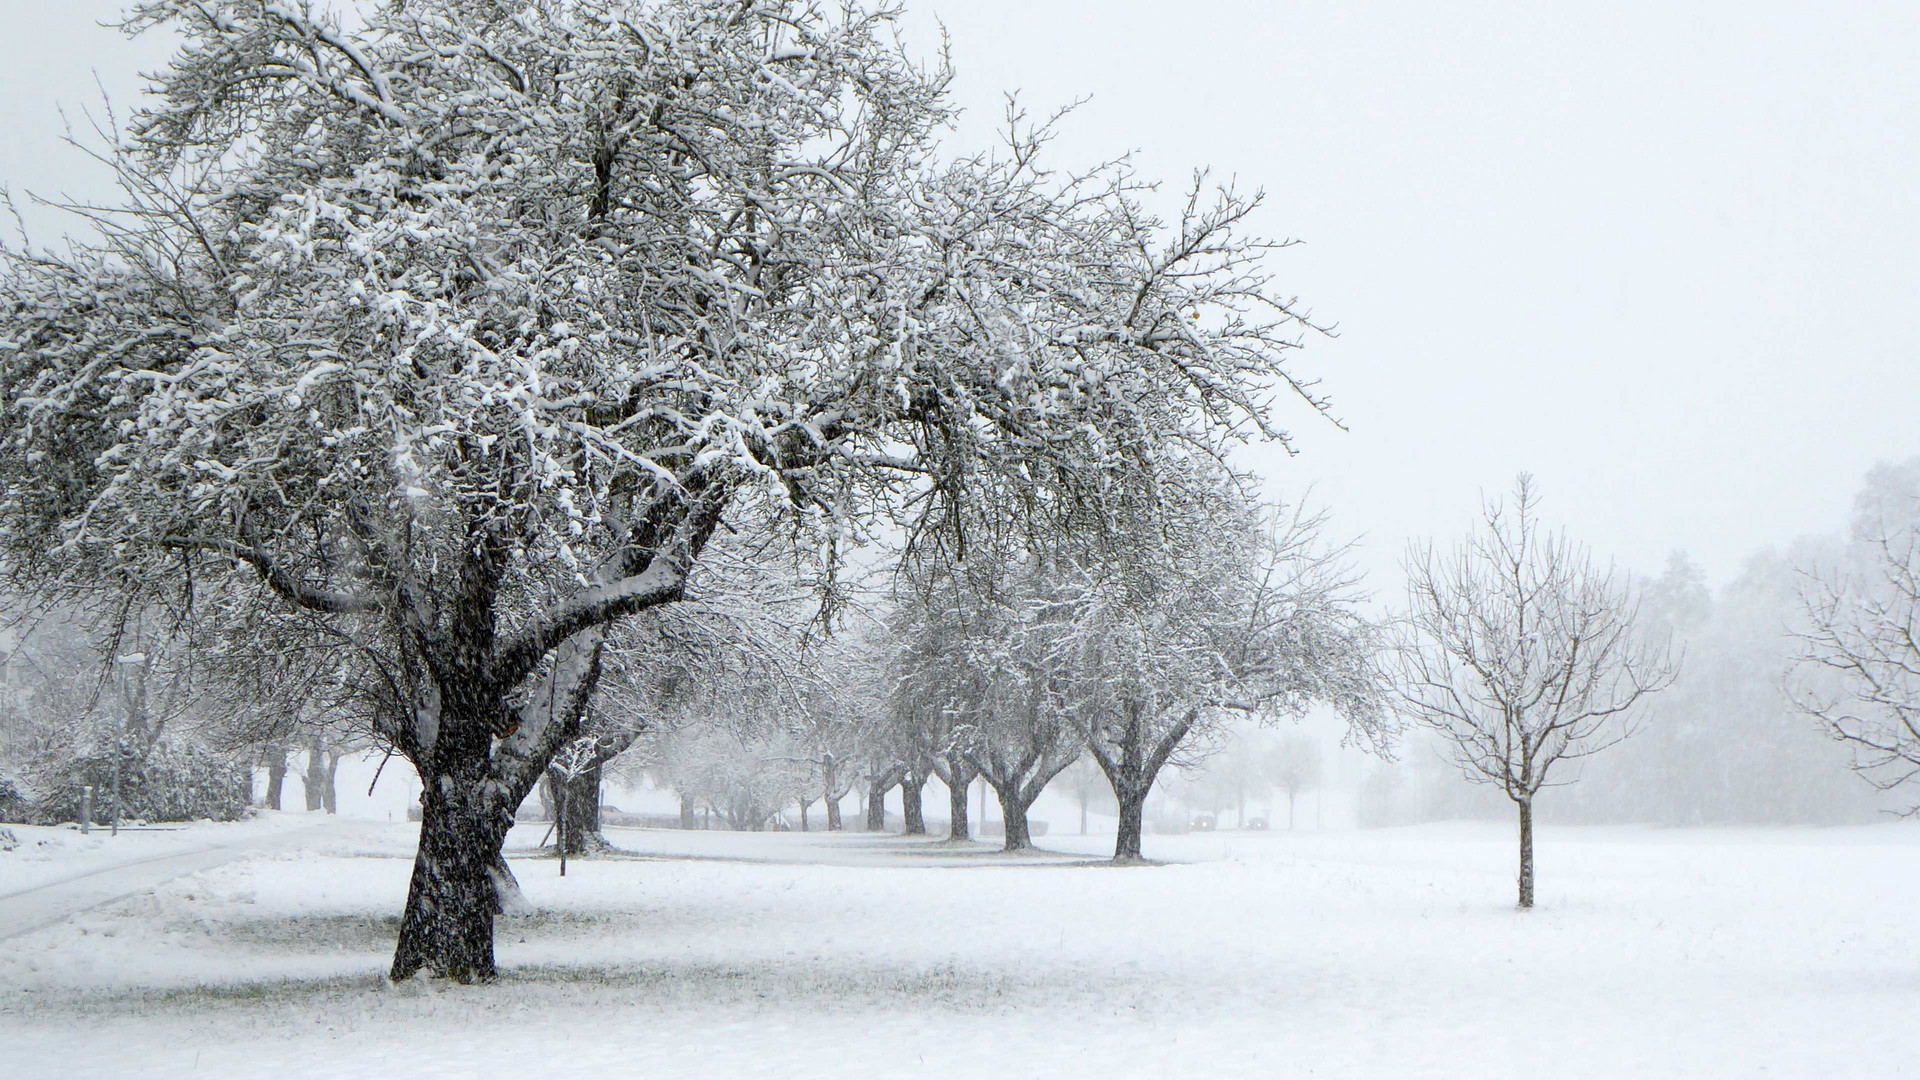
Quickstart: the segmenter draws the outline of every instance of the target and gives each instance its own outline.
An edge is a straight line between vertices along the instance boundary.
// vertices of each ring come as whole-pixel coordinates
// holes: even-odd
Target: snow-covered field
[[[615,843],[651,857],[573,862],[562,880],[552,860],[517,859],[516,871],[540,914],[500,921],[501,981],[482,987],[381,983],[409,870],[410,826],[338,822],[239,849],[232,860],[0,944],[0,1040],[6,1077],[770,1076],[775,1077],[1288,1076],[1915,1076],[1920,989],[1920,828],[1901,824],[1842,830],[1542,830],[1539,910],[1512,910],[1511,829],[1484,823],[1354,832],[1149,837],[1149,852],[1167,864],[1123,869],[1093,864],[1107,838],[1047,837],[1059,855],[1019,860],[888,837],[611,831]],[[0,894],[17,893],[35,870],[16,853],[0,855]]]

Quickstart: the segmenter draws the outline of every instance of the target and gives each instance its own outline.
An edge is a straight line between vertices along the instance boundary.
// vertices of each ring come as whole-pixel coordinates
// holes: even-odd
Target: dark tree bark
[[[323,805],[326,814],[337,814],[337,773],[342,754],[338,752],[331,752],[328,757],[323,793],[324,798]]]
[[[1023,799],[1018,791],[1010,787],[995,786],[995,790],[1001,811],[1004,829],[1004,850],[1010,852],[1029,849],[1033,847],[1027,815],[1032,799],[1028,797]]]
[[[1156,739],[1152,734],[1140,702],[1127,702],[1116,722],[1098,727],[1088,745],[1109,782],[1120,808],[1114,862],[1140,861],[1145,803],[1162,768],[1198,719],[1198,710],[1190,710]]]
[[[884,804],[886,793],[902,780],[907,771],[905,767],[896,763],[883,766],[870,765],[860,777],[865,787],[865,830],[871,832],[886,832]]]
[[[809,820],[808,816],[810,803],[810,799],[803,799],[798,801],[800,831],[805,832],[809,831]]]
[[[304,793],[305,809],[310,812],[324,809],[325,803],[324,791],[326,780],[325,751],[321,739],[317,735],[312,738],[308,749],[304,777]]]
[[[927,830],[924,818],[923,790],[928,778],[926,774],[909,772],[900,783],[903,805],[904,831],[906,835],[927,835]]]
[[[264,799],[264,807],[276,810],[281,809],[284,782],[287,769],[287,752],[284,746],[276,744],[267,747],[264,752],[266,766],[268,770],[268,784]]]
[[[1518,907],[1522,909],[1531,909],[1534,905],[1533,820],[1530,800],[1522,800],[1518,802],[1520,831],[1519,844]]]
[[[970,840],[969,801],[969,787],[971,783],[970,779],[960,783],[949,785],[950,840],[961,841]]]
[[[423,786],[420,840],[390,975],[393,981],[403,980],[423,969],[462,982],[490,980],[494,976],[493,921],[503,899],[493,877],[511,817],[471,795],[480,785],[471,779],[453,775],[451,784],[427,783]],[[484,767],[485,759],[475,754],[462,763],[463,771]]]
[[[970,839],[969,801],[969,788],[977,773],[963,753],[954,752],[934,761],[936,771],[948,789],[950,820],[949,841],[966,841]]]
[[[1124,796],[1116,789],[1118,805],[1118,816],[1115,861],[1136,861],[1142,858],[1141,848],[1143,829],[1143,816],[1146,792],[1130,790]]]
[[[559,815],[556,821],[556,829],[555,846],[559,861],[559,877],[566,877],[567,860],[569,816],[568,812],[569,792],[565,784],[560,784],[559,789]]]
[[[504,863],[502,847],[518,807],[535,786],[560,748],[578,735],[586,706],[599,680],[605,629],[597,626],[567,640],[555,654],[545,692],[526,696],[540,703],[515,710],[502,688],[479,678],[436,678],[436,695],[419,707],[436,721],[430,738],[419,738],[403,747],[422,780],[420,841],[389,978],[398,981],[424,969],[465,983],[494,977],[493,917],[519,891]],[[487,626],[463,628],[474,638],[451,654],[469,661],[454,665],[454,671],[478,669],[471,656],[486,656]],[[411,724],[399,731],[409,736],[422,729]],[[484,591],[485,582],[466,588]]]
[[[843,825],[839,798],[842,791],[837,788],[838,770],[837,763],[831,754],[825,754],[822,760],[823,780],[824,787],[823,796],[826,806],[828,831],[842,831]]]
[[[601,811],[602,766],[596,765],[573,779],[556,778],[556,785],[565,790],[561,800],[563,822],[556,828],[556,844],[563,855],[571,857],[605,850],[609,847],[602,832]]]
[[[1023,745],[1007,748],[989,744],[968,751],[969,763],[995,792],[1001,807],[1006,851],[1017,851],[1033,847],[1026,812],[1048,784],[1082,755],[1084,745],[1076,728],[1062,724],[1041,724],[1037,693],[1029,707],[1030,717]]]
[[[693,796],[683,792],[680,796],[679,818],[680,828],[684,830],[693,830],[698,828],[697,803]]]

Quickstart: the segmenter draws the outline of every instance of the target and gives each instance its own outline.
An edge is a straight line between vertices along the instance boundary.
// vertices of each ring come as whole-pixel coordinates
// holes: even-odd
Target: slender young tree
[[[1270,750],[1266,764],[1266,778],[1286,795],[1288,810],[1288,830],[1294,829],[1296,799],[1300,793],[1317,789],[1322,783],[1322,758],[1319,744],[1302,734],[1294,733],[1281,738]]]
[[[1062,774],[1079,810],[1078,830],[1080,835],[1088,834],[1088,818],[1090,806],[1099,801],[1102,794],[1109,787],[1104,774],[1090,754],[1079,759]]]
[[[1511,500],[1484,501],[1481,527],[1444,556],[1427,546],[1415,547],[1406,559],[1409,599],[1392,663],[1398,701],[1408,716],[1444,738],[1456,766],[1469,781],[1497,786],[1517,806],[1519,817],[1518,907],[1534,906],[1533,804],[1544,787],[1566,781],[1555,766],[1598,753],[1633,734],[1647,697],[1671,684],[1678,668],[1664,644],[1650,644],[1635,626],[1637,608],[1626,583],[1563,535],[1544,531],[1538,517],[1538,496],[1531,477],[1522,473]]]
[[[1877,520],[1873,531],[1857,539],[1854,565],[1824,572],[1810,568],[1801,573],[1797,701],[1832,737],[1853,748],[1855,771],[1880,791],[1895,791],[1920,783],[1920,645],[1914,630],[1920,623],[1920,526],[1905,524],[1887,528],[1886,520]],[[1909,522],[1914,515],[1914,503],[1909,500],[1903,509]],[[1906,815],[1920,814],[1920,800],[1904,811]]]

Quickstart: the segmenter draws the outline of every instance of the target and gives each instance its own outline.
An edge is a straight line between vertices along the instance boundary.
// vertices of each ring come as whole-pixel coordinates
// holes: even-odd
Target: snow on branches
[[[123,207],[85,211],[102,236],[67,253],[0,251],[0,538],[10,570],[45,585],[258,590],[393,661],[404,712],[396,742],[426,778],[428,832],[440,809],[488,822],[482,848],[579,726],[612,623],[681,598],[711,536],[736,514],[773,522],[829,588],[844,541],[893,525],[930,550],[964,552],[960,503],[992,501],[996,530],[1065,524],[1094,537],[1171,462],[1218,458],[1243,437],[1285,438],[1269,399],[1288,392],[1325,407],[1285,365],[1307,324],[1269,286],[1262,242],[1244,231],[1256,200],[1196,188],[1176,222],[1154,220],[1123,170],[1056,176],[1039,164],[1046,131],[1013,129],[1005,153],[943,163],[933,155],[947,73],[916,66],[892,41],[893,11],[802,2],[543,0],[510,8],[474,0],[394,0],[349,23],[298,0],[145,0],[127,28],[166,27],[182,44],[107,159],[125,190]],[[438,971],[490,972],[472,931],[464,958],[428,957]]]
[[[1856,542],[1854,557],[1833,570],[1802,570],[1799,592],[1800,614],[1794,690],[1799,706],[1833,738],[1852,749],[1856,771],[1882,792],[1905,789],[1920,778],[1920,642],[1914,630],[1920,619],[1920,527],[1909,524],[1899,528],[1881,527]],[[1920,804],[1905,809],[1907,815],[1920,814]]]

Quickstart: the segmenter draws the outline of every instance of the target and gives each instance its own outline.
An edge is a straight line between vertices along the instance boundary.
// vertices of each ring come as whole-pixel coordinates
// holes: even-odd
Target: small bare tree
[[[1323,779],[1323,759],[1320,746],[1313,738],[1301,733],[1289,733],[1281,738],[1269,751],[1265,780],[1285,793],[1288,809],[1288,830],[1294,829],[1296,799],[1298,794],[1319,788]]]
[[[1802,684],[1795,687],[1797,702],[1833,736],[1855,749],[1855,770],[1881,791],[1889,791],[1912,783],[1920,774],[1920,648],[1915,629],[1920,622],[1920,526],[1911,525],[1865,541],[1863,565],[1851,573],[1805,571],[1799,597],[1807,622],[1798,632],[1802,647],[1796,663]],[[1831,673],[1833,689],[1811,684],[1820,673]],[[1920,813],[1918,804],[1905,813]]]
[[[1517,481],[1511,507],[1504,500],[1484,502],[1482,527],[1443,557],[1429,546],[1415,546],[1406,562],[1410,608],[1403,620],[1392,664],[1399,698],[1409,718],[1435,731],[1448,743],[1456,766],[1472,782],[1497,785],[1518,807],[1520,829],[1518,907],[1531,908],[1534,902],[1533,801],[1550,780],[1558,763],[1595,754],[1633,733],[1637,708],[1647,696],[1671,684],[1677,668],[1665,645],[1651,645],[1635,630],[1636,607],[1624,582],[1561,534],[1544,532],[1537,518],[1538,498],[1532,478],[1523,472]]]

